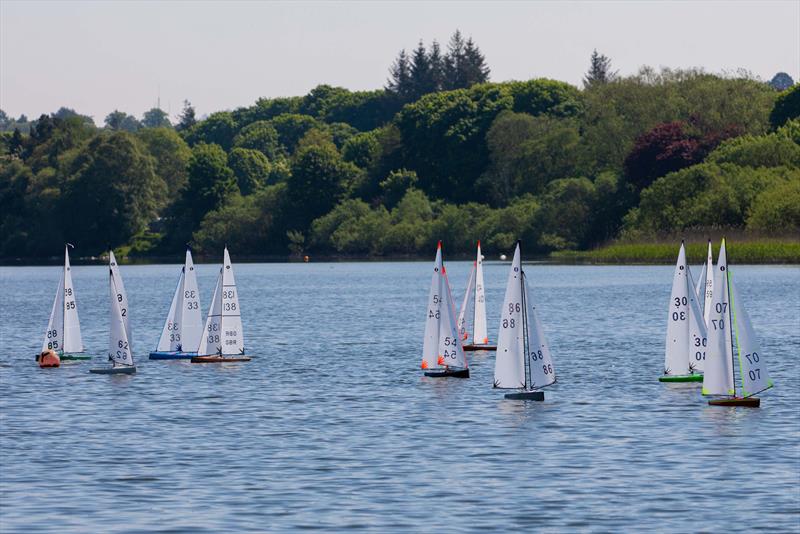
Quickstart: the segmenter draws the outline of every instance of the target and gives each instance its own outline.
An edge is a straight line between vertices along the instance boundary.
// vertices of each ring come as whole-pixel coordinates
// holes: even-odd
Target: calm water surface
[[[122,266],[122,273],[130,297],[134,348],[140,372],[130,377],[91,376],[88,361],[40,371],[32,359],[41,344],[59,274],[58,267],[0,268],[0,531],[5,532],[199,532],[284,530],[289,528],[471,531],[520,529],[590,531],[798,531],[800,521],[800,268],[735,266],[736,279],[760,339],[776,388],[763,394],[761,409],[708,407],[696,385],[662,385],[656,379],[662,371],[664,335],[672,267],[606,267],[531,265],[526,267],[551,346],[559,380],[542,404],[508,401],[491,389],[494,354],[471,356],[471,379],[425,379],[418,369],[431,264],[427,263],[236,264],[246,344],[255,358],[248,364],[204,365],[146,360],[158,338],[180,268],[176,266]],[[108,330],[107,269],[79,265],[72,268],[84,340],[97,365],[105,365]],[[495,340],[508,264],[485,264],[490,337]],[[198,272],[203,305],[208,306],[218,266],[201,265]],[[454,262],[447,265],[458,303],[471,264]]]

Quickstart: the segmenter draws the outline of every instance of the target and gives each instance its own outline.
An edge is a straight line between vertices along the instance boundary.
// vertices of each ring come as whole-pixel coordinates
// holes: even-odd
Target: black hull
[[[465,369],[449,369],[437,370],[425,371],[424,375],[428,377],[444,377],[465,378],[469,378],[469,368]]]

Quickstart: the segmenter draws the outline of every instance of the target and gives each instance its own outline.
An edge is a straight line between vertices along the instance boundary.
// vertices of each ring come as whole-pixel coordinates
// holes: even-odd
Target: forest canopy
[[[386,88],[366,92],[321,84],[302,97],[258,99],[253,105],[198,118],[189,101],[175,120],[155,107],[139,118],[114,110],[98,128],[91,119],[67,108],[24,122],[0,115],[0,258],[55,256],[64,242],[73,242],[84,256],[123,246],[129,255],[176,256],[188,242],[200,253],[216,253],[226,243],[241,255],[285,257],[302,253],[369,256],[429,254],[441,238],[451,253],[470,251],[479,238],[488,251],[506,251],[520,238],[531,252],[590,248],[618,237],[642,239],[678,232],[728,228],[781,236],[800,232],[800,85],[782,90],[746,75],[717,75],[698,70],[642,69],[632,77],[611,70],[611,59],[594,51],[581,88],[549,78],[491,83],[488,62],[475,42],[456,31],[445,47],[420,43],[410,54],[402,50],[391,66]]]

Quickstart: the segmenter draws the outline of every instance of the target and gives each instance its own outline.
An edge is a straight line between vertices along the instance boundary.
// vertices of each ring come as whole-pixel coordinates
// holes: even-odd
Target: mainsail
[[[455,309],[445,268],[442,264],[441,273],[441,281],[440,286],[442,289],[443,299],[440,306],[438,355],[437,363],[444,366],[465,369],[467,368],[467,363],[459,337],[455,317]]]
[[[187,249],[185,261],[158,344],[157,350],[163,352],[189,352],[197,349],[203,332],[203,325],[199,301],[199,293],[195,271],[190,251]]]
[[[238,297],[234,275],[227,247],[224,251],[224,261],[218,277],[205,326],[205,331],[201,339],[198,351],[199,355],[217,354],[222,355],[244,355],[244,342]]]
[[[502,308],[494,374],[494,388],[524,388],[526,384],[525,367],[522,285],[522,276],[519,244],[517,244],[508,277],[505,295]]]
[[[63,272],[59,282],[43,344],[42,351],[49,350],[65,353],[78,353],[84,350],[71,272],[71,268],[67,245],[65,249],[65,256]]]
[[[673,276],[673,281],[668,308],[665,354],[665,375],[683,375],[690,371],[688,352],[689,348],[689,288],[685,249],[682,242]]]
[[[440,329],[439,322],[441,314],[440,308],[442,301],[442,261],[441,240],[438,244],[429,292],[427,308],[421,369],[430,369],[438,366],[439,334]]]
[[[130,339],[127,334],[126,325],[122,312],[122,308],[118,297],[122,283],[121,279],[116,276],[113,268],[111,267],[109,280],[110,294],[110,319],[109,358],[113,363],[113,367],[122,366],[134,366],[132,348],[130,345]]]
[[[731,395],[735,393],[734,386],[729,294],[725,242],[723,238],[715,271],[712,301],[708,327],[708,339],[702,393],[706,395]]]
[[[483,261],[481,250],[480,241],[478,241],[477,248],[475,283],[474,317],[473,324],[473,343],[479,345],[488,343],[488,338],[485,297],[485,289],[482,263]]]
[[[457,324],[459,331],[459,336],[462,341],[468,338],[471,329],[467,322],[469,305],[472,301],[474,290],[476,264],[473,263],[461,306],[458,317]]]
[[[126,334],[130,339],[131,333],[129,319],[129,306],[127,294],[120,274],[118,265],[114,255],[113,250],[111,250],[109,254],[110,258],[110,268],[116,281],[115,285],[116,289],[116,297],[120,307],[121,315],[125,326]]]

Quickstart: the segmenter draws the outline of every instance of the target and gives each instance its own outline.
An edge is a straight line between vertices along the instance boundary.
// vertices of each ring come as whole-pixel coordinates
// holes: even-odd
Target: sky
[[[361,91],[384,86],[390,65],[400,49],[413,49],[419,40],[446,43],[455,28],[472,37],[486,56],[493,81],[546,77],[580,85],[593,48],[608,56],[621,75],[633,74],[643,65],[677,68],[701,67],[710,72],[730,72],[742,68],[767,81],[780,70],[800,81],[800,0],[774,1],[705,1],[455,2],[313,2],[125,1],[93,2],[0,0],[0,107],[10,115],[36,117],[64,106],[93,117],[99,125],[110,111],[118,109],[138,116],[158,104],[174,118],[187,98],[201,115],[251,104],[261,97],[303,95],[321,82]]]

